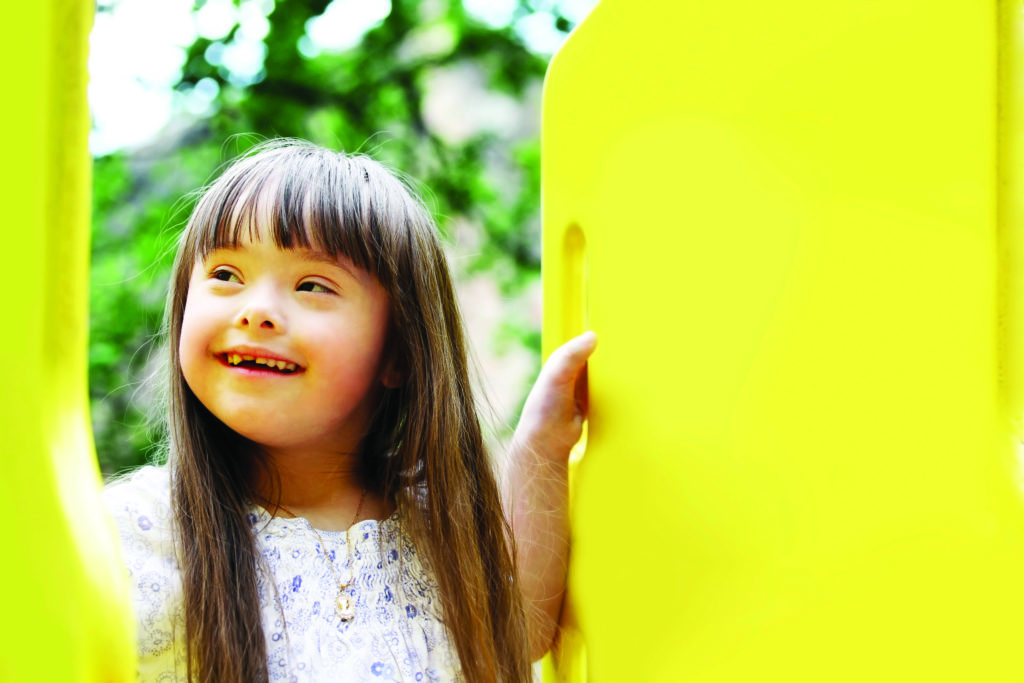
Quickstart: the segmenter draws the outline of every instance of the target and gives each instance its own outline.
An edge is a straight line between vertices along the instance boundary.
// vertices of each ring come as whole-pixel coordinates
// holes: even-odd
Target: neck
[[[298,452],[264,448],[269,472],[259,471],[254,488],[262,506],[273,514],[278,503],[295,515],[306,518],[315,528],[327,530],[345,530],[351,524],[361,499],[367,488],[361,480],[358,469],[358,456],[352,453]],[[383,519],[390,515],[394,508],[374,493],[367,493],[357,521],[364,519]]]

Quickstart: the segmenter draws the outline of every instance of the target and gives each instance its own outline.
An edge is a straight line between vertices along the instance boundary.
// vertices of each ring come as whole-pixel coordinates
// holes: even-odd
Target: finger
[[[597,341],[597,336],[595,332],[591,331],[587,331],[582,334],[568,341],[564,346],[567,347],[573,357],[578,357],[580,362],[584,362],[593,352],[596,347]]]
[[[591,330],[568,341],[553,352],[545,365],[544,372],[550,374],[550,380],[557,384],[571,384],[576,382],[588,359],[596,347],[597,341],[597,335]]]

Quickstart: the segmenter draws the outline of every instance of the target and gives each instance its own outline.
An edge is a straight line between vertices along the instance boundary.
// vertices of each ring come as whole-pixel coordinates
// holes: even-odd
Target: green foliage
[[[547,59],[529,51],[510,27],[494,29],[471,19],[458,0],[393,0],[390,15],[352,50],[307,58],[297,49],[309,19],[323,13],[328,0],[279,0],[270,16],[264,72],[248,85],[216,60],[216,52],[235,38],[237,27],[220,42],[199,38],[191,45],[177,90],[183,98],[203,79],[213,79],[220,88],[211,114],[178,122],[164,138],[145,149],[113,154],[95,159],[91,311],[90,382],[96,443],[103,471],[109,474],[147,461],[159,435],[147,426],[146,414],[155,403],[155,390],[145,378],[157,369],[160,322],[175,239],[191,208],[191,194],[212,178],[217,167],[261,139],[278,136],[300,137],[338,149],[365,151],[418,181],[445,234],[451,236],[455,224],[474,226],[473,257],[461,265],[467,273],[486,272],[497,279],[504,295],[515,296],[539,276],[539,145],[535,125],[530,132],[494,130],[448,140],[428,122],[425,105],[431,78],[449,68],[476,77],[485,88],[520,101],[537,92]],[[540,335],[523,318],[509,320],[501,332],[505,343],[524,344],[536,352]],[[560,17],[558,27],[567,32],[572,24]],[[524,0],[518,12],[532,10]]]

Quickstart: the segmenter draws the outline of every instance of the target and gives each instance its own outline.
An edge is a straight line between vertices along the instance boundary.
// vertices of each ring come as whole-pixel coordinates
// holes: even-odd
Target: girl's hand
[[[564,593],[569,550],[568,483],[568,457],[571,449],[579,439],[588,407],[586,363],[596,345],[596,334],[588,332],[560,346],[547,361],[527,399],[506,460],[505,483],[505,507],[514,534],[521,589],[527,605],[531,653],[535,660],[549,650],[555,638]]]
[[[581,437],[583,420],[587,417],[588,401],[586,363],[596,346],[597,335],[591,331],[570,340],[554,351],[544,365],[527,399],[513,439],[514,450],[522,449],[544,459],[558,462],[567,460],[571,449]]]

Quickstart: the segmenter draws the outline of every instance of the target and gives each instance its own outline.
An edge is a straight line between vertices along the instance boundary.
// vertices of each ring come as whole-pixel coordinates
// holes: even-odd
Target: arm
[[[518,569],[527,612],[532,657],[536,660],[550,649],[556,630],[564,592],[569,550],[568,487],[568,459],[571,448],[579,440],[587,407],[585,363],[596,345],[596,335],[589,332],[571,340],[556,350],[547,361],[527,399],[519,424],[513,437],[505,469],[505,508],[516,540]]]

